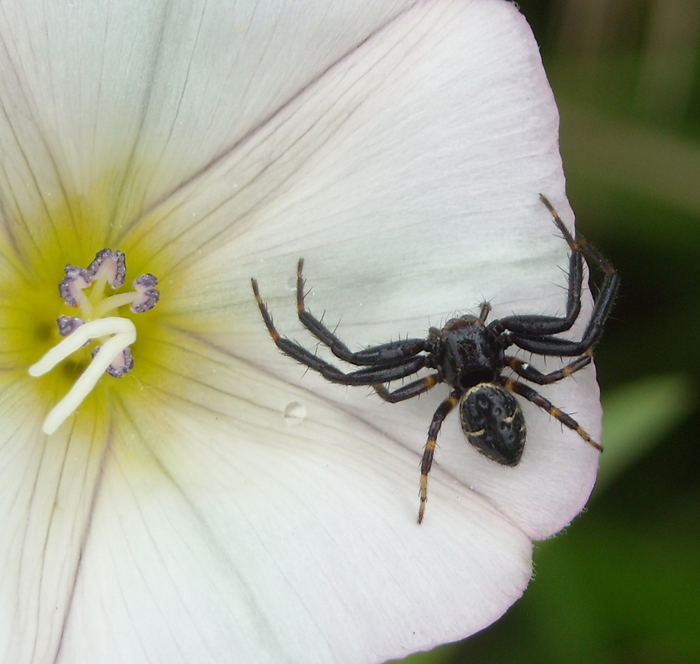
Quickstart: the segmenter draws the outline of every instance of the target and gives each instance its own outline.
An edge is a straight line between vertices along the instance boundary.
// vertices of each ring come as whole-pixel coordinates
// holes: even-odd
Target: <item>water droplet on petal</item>
[[[286,407],[284,413],[285,421],[291,425],[296,425],[302,422],[306,415],[306,407],[297,402],[291,402]]]

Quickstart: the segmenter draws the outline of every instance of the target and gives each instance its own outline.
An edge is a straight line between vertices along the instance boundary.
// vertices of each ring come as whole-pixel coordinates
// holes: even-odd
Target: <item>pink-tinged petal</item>
[[[279,353],[266,332],[249,285],[255,276],[281,330],[314,350],[315,343],[296,321],[294,265],[305,256],[310,308],[329,322],[352,348],[427,333],[427,328],[491,299],[493,315],[564,312],[566,248],[537,194],[546,193],[571,225],[557,143],[558,116],[531,32],[513,5],[498,0],[446,1],[357,5],[304,3],[305,19],[295,3],[263,4],[4,5],[0,10],[0,58],[8,74],[0,83],[0,144],[5,156],[1,173],[0,278],[42,257],[42,242],[63,237],[50,210],[58,198],[76,226],[76,246],[58,247],[69,255],[108,246],[132,247],[159,279],[158,321],[134,343],[138,367],[110,391],[98,419],[86,405],[75,417],[76,427],[47,440],[38,432],[46,404],[36,402],[15,374],[4,373],[0,498],[5,529],[0,540],[0,656],[8,662],[377,662],[468,635],[497,619],[522,592],[530,576],[531,538],[549,536],[571,520],[586,501],[595,477],[597,452],[526,403],[529,435],[521,466],[503,469],[470,449],[454,416],[445,423],[431,476],[426,521],[416,525],[418,464],[432,412],[447,393],[443,385],[410,402],[388,405],[365,389],[334,386]],[[600,410],[593,368],[541,391],[598,438]]]
[[[464,494],[456,482],[435,486],[437,508],[423,527],[415,524],[415,456],[329,402],[266,377],[255,367],[185,337],[167,349],[183,368],[195,362],[208,377],[207,385],[158,368],[165,382],[140,393],[144,408],[136,421],[131,396],[115,407],[115,439],[129,442],[109,449],[58,662],[352,662],[377,662],[464,636],[489,624],[520,596],[530,577],[531,540],[485,499],[474,493]],[[292,398],[306,411],[299,422],[290,423],[284,413]]]
[[[564,195],[564,180],[558,148],[558,114],[529,27],[511,4],[487,0],[420,4],[396,19],[329,71],[241,147],[165,203],[127,237],[152,247],[153,260],[172,264],[178,254],[189,272],[172,312],[173,323],[191,330],[190,312],[196,311],[220,331],[209,336],[236,357],[249,358],[263,369],[337,403],[419,455],[433,411],[448,392],[443,386],[413,401],[389,406],[364,389],[333,386],[289,359],[282,359],[267,334],[248,286],[254,276],[281,332],[316,350],[316,342],[296,321],[295,270],[298,257],[304,256],[309,308],[329,323],[353,350],[405,336],[424,338],[430,325],[440,326],[450,317],[477,308],[484,299],[493,303],[492,319],[515,313],[564,314],[568,247],[538,195],[546,192],[569,225],[573,217]],[[595,480],[599,453],[538,408],[524,403],[529,434],[522,465],[505,469],[475,453],[465,441],[456,416],[449,418],[440,437],[433,482],[454,478],[488,497],[533,538],[546,538],[567,524],[584,506]],[[540,389],[554,404],[573,416],[599,442],[601,411],[593,367],[563,382]],[[562,364],[558,360],[534,358],[532,364],[550,372]],[[590,295],[586,293],[581,320],[570,334],[579,335],[590,309]]]

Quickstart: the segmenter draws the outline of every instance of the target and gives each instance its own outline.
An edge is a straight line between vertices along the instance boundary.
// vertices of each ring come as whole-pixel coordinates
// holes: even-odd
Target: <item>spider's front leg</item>
[[[526,337],[557,334],[571,329],[579,315],[581,307],[581,296],[584,274],[581,242],[586,247],[588,246],[582,238],[574,238],[555,209],[544,195],[540,195],[541,200],[548,209],[552,215],[556,226],[560,230],[570,249],[568,277],[566,312],[564,317],[537,315],[514,315],[505,317],[491,323],[489,328],[499,334],[506,329],[516,335],[522,335]]]
[[[436,373],[424,377],[392,391],[380,384],[373,385],[373,388],[380,397],[386,401],[392,403],[397,403],[415,397],[428,391],[443,380],[441,373]]]
[[[551,212],[557,225],[572,248],[572,256],[583,254],[604,273],[604,280],[595,302],[591,316],[584,330],[580,342],[548,336],[563,331],[536,324],[534,320],[531,324],[528,319],[540,319],[544,321],[550,317],[540,317],[516,316],[505,319],[501,319],[500,323],[506,322],[505,327],[514,333],[510,338],[513,343],[523,349],[537,354],[557,356],[569,356],[583,355],[599,341],[604,325],[612,307],[619,285],[619,278],[615,269],[607,259],[581,236],[572,237],[568,231],[554,208],[545,197],[540,197]],[[570,270],[569,279],[569,290],[566,321],[572,323],[564,329],[570,329],[575,321],[570,319],[570,307],[572,295],[572,274]],[[582,273],[576,276],[578,295],[580,301]]]
[[[297,268],[297,310],[299,320],[315,337],[329,348],[336,357],[351,364],[362,366],[381,364],[392,364],[396,362],[400,363],[405,359],[426,350],[426,340],[413,338],[395,341],[353,352],[330,330],[306,308],[305,301],[303,270],[304,259],[300,257]]]
[[[500,334],[504,329],[511,332],[510,340],[519,347],[538,354],[558,356],[574,356],[583,354],[596,344],[602,333],[605,322],[610,312],[619,284],[619,278],[615,269],[605,257],[581,236],[573,237],[548,199],[541,194],[541,199],[552,215],[555,223],[571,248],[568,283],[566,314],[563,318],[535,315],[516,315],[503,318],[491,324],[489,328]],[[579,314],[581,305],[580,301],[583,282],[583,265],[582,254],[604,273],[604,280],[597,298],[595,299],[593,311],[579,342],[550,336],[571,329]]]
[[[270,313],[259,292],[258,285],[256,279],[251,279],[252,289],[261,314],[268,331],[274,342],[281,351],[304,365],[316,371],[329,381],[346,385],[370,385],[389,382],[403,378],[416,373],[426,366],[427,355],[417,355],[407,356],[397,360],[390,364],[384,364],[378,363],[374,366],[370,365],[358,370],[346,373],[316,355],[296,342],[280,335],[274,324]]]

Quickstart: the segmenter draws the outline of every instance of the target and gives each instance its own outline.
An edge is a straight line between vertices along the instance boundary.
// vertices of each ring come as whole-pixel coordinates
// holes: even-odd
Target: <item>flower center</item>
[[[65,338],[51,349],[37,362],[29,368],[29,374],[35,377],[42,376],[75,352],[91,346],[92,361],[70,390],[49,413],[43,424],[43,431],[48,435],[52,434],[78,407],[92,390],[105,372],[116,379],[125,375],[135,366],[130,347],[136,340],[136,327],[130,319],[113,315],[121,307],[128,305],[133,313],[140,314],[152,309],[159,301],[160,293],[155,287],[159,281],[153,274],[143,274],[133,281],[133,290],[117,293],[124,285],[126,274],[126,258],[122,252],[102,249],[86,269],[66,264],[64,278],[59,285],[59,293],[65,304],[77,310],[74,316],[61,315],[56,321],[60,335]],[[107,286],[112,290],[111,296],[106,293]]]

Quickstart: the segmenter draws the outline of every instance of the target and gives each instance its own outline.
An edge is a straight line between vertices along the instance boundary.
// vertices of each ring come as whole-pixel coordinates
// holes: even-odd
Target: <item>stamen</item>
[[[134,360],[131,351],[130,346],[127,346],[122,352],[117,355],[106,370],[106,373],[115,378],[121,378],[132,370],[134,366]],[[98,346],[93,349],[92,354],[93,359],[102,347]]]
[[[77,307],[81,305],[86,298],[82,292],[91,282],[91,278],[88,272],[79,267],[67,264],[64,269],[66,276],[59,284],[59,294],[68,306]]]
[[[130,304],[131,311],[138,314],[146,312],[156,306],[160,298],[160,291],[154,287],[158,284],[158,279],[153,275],[149,273],[139,276],[133,283],[134,291],[117,294],[103,300],[94,308],[93,317],[99,317],[124,305]]]
[[[95,308],[92,315],[96,318],[103,316],[109,312],[117,309],[122,306],[133,303],[139,294],[134,291],[130,291],[128,292],[116,294],[102,300]]]
[[[160,297],[160,293],[155,287],[158,283],[158,279],[152,274],[148,273],[140,276],[133,282],[133,287],[139,294],[130,307],[132,312],[137,313],[142,313],[151,309],[156,306]]]
[[[110,339],[103,344],[84,373],[79,377],[71,389],[50,412],[43,423],[43,432],[50,436],[79,406],[112,364],[123,362],[124,352],[136,339],[136,328],[129,319],[118,317],[110,317],[88,322],[78,327],[57,345],[51,349],[36,363],[29,368],[29,374],[36,377],[43,375],[52,369],[59,363],[92,339],[112,335]]]
[[[113,289],[118,289],[124,284],[126,273],[126,267],[125,256],[123,252],[119,251],[114,252],[110,249],[106,248],[98,252],[86,271],[92,280],[96,280],[103,279],[109,283]]]
[[[61,401],[51,410],[43,424],[43,431],[50,436],[77,409],[105,372],[116,378],[121,378],[134,368],[134,361],[130,346],[136,339],[136,328],[130,320],[117,316],[102,318],[107,314],[129,304],[133,313],[143,313],[153,308],[159,302],[160,292],[155,287],[159,282],[153,274],[142,274],[133,283],[133,291],[104,297],[107,283],[115,291],[124,285],[126,274],[126,261],[124,253],[106,248],[97,253],[87,269],[67,264],[64,269],[66,275],[59,285],[59,293],[66,304],[80,309],[80,316],[60,315],[56,321],[60,335],[65,338],[29,368],[29,374],[36,377],[45,374],[70,355],[95,340],[104,343],[95,347],[92,352],[92,361]]]
[[[69,317],[64,315],[60,315],[56,322],[59,330],[59,334],[64,337],[68,336],[74,332],[79,327],[85,324],[85,322],[82,318],[76,317]]]

